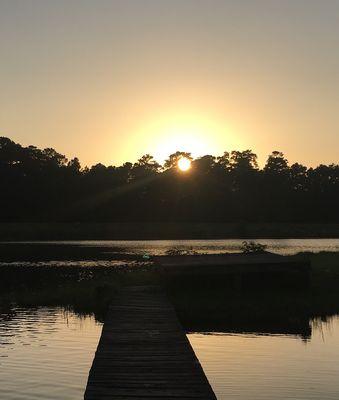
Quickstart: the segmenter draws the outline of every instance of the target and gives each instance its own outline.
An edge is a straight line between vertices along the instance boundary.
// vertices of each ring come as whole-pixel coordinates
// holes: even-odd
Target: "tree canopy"
[[[82,168],[78,157],[70,160],[52,148],[40,149],[34,146],[24,147],[5,137],[0,137],[0,179],[1,185],[0,208],[0,221],[101,221],[105,222],[124,221],[185,221],[206,222],[211,221],[234,222],[250,221],[257,222],[339,222],[339,165],[333,164],[309,168],[298,163],[290,164],[282,152],[274,151],[269,155],[263,168],[259,168],[256,154],[250,150],[225,152],[220,156],[207,155],[194,159],[190,153],[178,151],[170,155],[162,167],[150,154],[143,155],[136,163],[127,162],[120,166],[106,166],[100,163],[88,168]],[[190,171],[185,173],[177,170],[177,162],[182,156],[192,160]]]

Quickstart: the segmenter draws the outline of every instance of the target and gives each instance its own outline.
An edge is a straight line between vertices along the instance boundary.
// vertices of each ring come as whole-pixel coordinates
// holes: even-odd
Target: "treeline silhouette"
[[[190,153],[180,152],[170,155],[162,167],[149,155],[145,155],[134,164],[129,162],[117,167],[98,164],[88,168],[82,168],[78,159],[67,160],[65,156],[50,148],[42,150],[32,146],[24,147],[5,137],[0,137],[0,175],[1,185],[0,208],[0,220],[4,222],[71,221],[115,222],[147,221],[246,222],[339,222],[339,165],[320,165],[313,169],[297,163],[290,165],[282,153],[274,150],[261,170],[258,166],[257,157],[251,150],[226,152],[220,157],[208,155],[193,160]],[[189,172],[178,171],[177,160],[183,156],[192,159],[192,166]]]

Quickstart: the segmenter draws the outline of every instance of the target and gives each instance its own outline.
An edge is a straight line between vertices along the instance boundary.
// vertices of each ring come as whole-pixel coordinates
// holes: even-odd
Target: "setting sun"
[[[179,169],[180,170],[185,172],[191,168],[191,160],[189,158],[183,157],[179,159],[177,165]]]

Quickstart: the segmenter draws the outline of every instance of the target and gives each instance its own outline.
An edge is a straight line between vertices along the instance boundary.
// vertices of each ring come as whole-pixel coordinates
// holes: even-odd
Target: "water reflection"
[[[259,321],[250,327],[239,320],[233,322],[233,332],[225,326],[222,332],[219,318],[215,315],[206,322],[190,319],[191,324],[202,324],[204,333],[189,333],[188,337],[219,399],[271,399],[302,399],[333,400],[338,398],[339,386],[335,379],[339,372],[339,317],[308,319],[304,316],[305,329],[295,329],[295,319],[283,319],[276,325],[277,319],[272,315],[273,321],[270,326]],[[92,316],[84,314],[80,316],[61,307],[47,307],[27,308],[11,306],[0,311],[0,398],[5,400],[40,398],[55,400],[64,399],[82,399],[88,374],[101,331],[102,324],[96,322]]]
[[[102,328],[88,313],[95,312],[98,318],[103,318],[105,308],[115,292],[122,284],[151,283],[158,279],[139,256],[144,253],[161,254],[173,246],[193,247],[200,252],[237,251],[241,241],[214,241],[105,242],[78,242],[74,243],[21,245],[19,253],[17,244],[1,247],[1,258],[5,264],[1,269],[0,289],[5,300],[2,304],[43,305],[39,308],[10,307],[0,310],[0,398],[5,400],[34,398],[63,399],[82,399],[88,373]],[[190,332],[208,332],[208,335],[193,333],[189,337],[217,394],[219,399],[304,399],[331,400],[339,398],[339,385],[334,377],[339,376],[336,362],[339,357],[339,319],[330,317],[339,313],[337,261],[335,257],[315,270],[312,286],[306,289],[280,290],[269,287],[264,290],[236,290],[225,280],[218,280],[217,285],[204,279],[200,286],[190,282],[182,288],[167,288],[184,328]],[[285,254],[308,250],[314,251],[339,249],[339,240],[270,241],[269,249]],[[141,268],[125,268],[125,262],[145,266],[145,275]],[[73,312],[66,312],[62,305],[83,314],[82,318]],[[328,317],[330,324],[314,318],[319,316]]]
[[[4,262],[0,262],[0,267],[38,267],[72,267],[79,268],[77,267],[90,268],[115,268],[128,266],[129,267],[141,267],[146,266],[150,263],[128,260],[111,260],[107,261],[103,260],[98,260],[94,261],[90,260],[81,260],[77,261],[61,260],[53,260],[51,261],[34,261],[36,262],[28,261],[20,261]]]
[[[307,342],[300,340],[300,336],[290,335],[226,334],[210,334],[206,335],[194,333],[187,335],[219,400],[228,399],[255,400],[283,400],[290,399],[311,400],[337,400],[339,396],[339,362],[339,317],[334,317],[326,322],[317,320],[312,323],[312,335]]]
[[[0,312],[0,398],[8,400],[33,399],[39,398],[55,400],[60,399],[82,399],[88,374],[101,332],[102,324],[98,323],[92,316],[79,316],[60,307],[44,307],[36,309],[24,308],[13,308]]]
[[[57,263],[62,265],[66,262],[79,262],[75,265],[81,265],[82,261],[86,267],[86,263],[100,260],[103,262],[103,266],[110,266],[105,261],[112,262],[112,259],[120,265],[138,261],[144,261],[140,257],[145,254],[156,255],[162,255],[172,248],[183,250],[191,249],[198,253],[213,254],[232,252],[239,252],[242,247],[243,239],[214,239],[212,240],[169,240],[125,241],[67,241],[25,242],[0,242],[0,262],[23,261],[34,263],[45,261]],[[325,251],[332,252],[339,251],[339,239],[261,239],[259,238],[254,240],[267,245],[267,250],[273,252],[284,255],[289,255],[301,252],[318,252]]]

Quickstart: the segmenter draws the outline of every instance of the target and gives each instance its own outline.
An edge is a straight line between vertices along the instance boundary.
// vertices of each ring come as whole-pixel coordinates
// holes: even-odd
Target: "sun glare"
[[[193,158],[197,158],[207,154],[217,154],[222,146],[220,142],[214,138],[216,134],[219,137],[224,137],[226,132],[229,140],[231,135],[227,128],[219,122],[217,117],[203,114],[203,111],[195,112],[188,111],[182,113],[169,111],[154,118],[153,114],[149,121],[145,121],[143,127],[138,134],[140,138],[140,147],[145,148],[144,153],[148,152],[153,155],[158,162],[162,164],[168,159],[169,155],[176,153],[177,151],[190,153]],[[135,141],[132,145],[135,146]]]
[[[185,172],[191,168],[191,162],[188,158],[184,157],[183,157],[179,159],[177,165],[179,169],[180,170]]]

